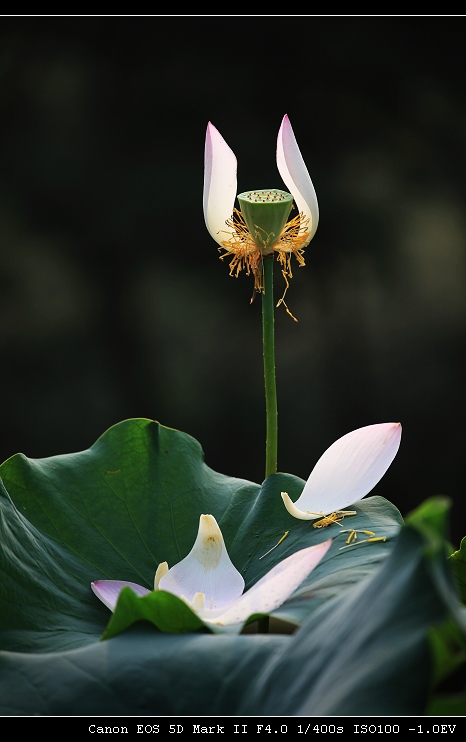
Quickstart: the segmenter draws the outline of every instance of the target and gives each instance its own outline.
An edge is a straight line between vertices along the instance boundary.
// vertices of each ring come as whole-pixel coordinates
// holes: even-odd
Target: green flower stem
[[[272,254],[263,258],[263,266],[264,282],[262,298],[262,320],[263,342],[264,372],[266,407],[266,455],[265,478],[277,472],[278,424],[275,365],[274,338],[274,314],[273,281],[274,255]]]

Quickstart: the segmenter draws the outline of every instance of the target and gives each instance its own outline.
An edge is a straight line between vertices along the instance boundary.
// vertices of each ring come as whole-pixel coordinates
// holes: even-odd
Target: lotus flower
[[[275,189],[266,189],[246,192],[238,195],[241,211],[234,208],[237,183],[236,175],[237,163],[235,155],[212,123],[207,126],[205,149],[204,216],[208,231],[224,252],[221,258],[231,255],[230,274],[237,276],[242,269],[254,275],[255,289],[259,291],[263,289],[262,266],[262,257],[275,252],[281,265],[285,281],[292,276],[291,265],[291,255],[295,255],[300,266],[304,265],[303,249],[311,240],[317,229],[319,214],[315,190],[295,138],[288,116],[284,115],[278,135],[276,156],[278,170],[290,193]],[[287,222],[294,200],[299,214]]]
[[[297,588],[320,561],[331,545],[331,539],[317,545],[300,550],[285,559],[273,568],[244,594],[244,580],[229,558],[220,529],[213,515],[201,515],[198,534],[192,550],[184,559],[169,570],[166,562],[160,564],[155,575],[154,589],[167,591],[182,598],[204,622],[223,626],[242,623],[255,614],[268,614],[282,604]],[[151,591],[132,582],[107,580],[99,580],[90,584],[93,592],[111,611],[115,609],[120,591],[125,587],[129,587],[139,596],[146,596]]]
[[[289,513],[300,520],[310,520],[340,511],[367,495],[381,479],[392,462],[399,448],[401,437],[401,423],[384,423],[366,426],[350,432],[334,442],[320,458],[312,471],[298,500],[294,504],[286,492],[282,492],[282,498]]]

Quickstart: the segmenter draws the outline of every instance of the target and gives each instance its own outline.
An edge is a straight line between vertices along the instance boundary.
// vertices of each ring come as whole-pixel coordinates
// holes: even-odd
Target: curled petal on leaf
[[[332,543],[332,538],[323,543],[303,549],[291,555],[279,563],[246,592],[238,598],[224,611],[212,611],[206,610],[199,614],[205,621],[221,625],[228,625],[240,623],[255,614],[269,614],[285,602],[313,570],[325,555]]]
[[[197,593],[204,593],[206,606],[215,609],[221,609],[227,606],[239,596],[244,591],[244,579],[232,563],[226,549],[221,531],[213,515],[200,515],[198,535],[191,551],[185,558],[169,570],[159,581],[158,588],[175,594],[191,603]]]
[[[233,211],[237,187],[237,161],[235,155],[216,128],[209,122],[207,127],[205,147],[204,191],[203,196],[204,216],[207,229],[215,241],[220,245],[225,239],[225,233],[226,220],[231,218]]]
[[[220,626],[244,623],[250,616],[270,613],[282,604],[301,584],[325,555],[331,544],[332,538],[318,545],[303,549],[291,555],[278,564],[243,595],[244,580],[229,559],[218,524],[212,515],[201,515],[197,540],[187,557],[168,571],[166,562],[159,566],[155,589],[172,593],[183,599],[204,622]],[[107,580],[99,580],[91,584],[93,592],[111,611],[115,610],[120,592],[125,586],[130,588],[142,598],[151,592],[147,589],[132,582]]]
[[[293,132],[288,116],[284,115],[277,139],[277,166],[281,176],[288,189],[293,196],[299,212],[309,219],[309,235],[305,243],[309,244],[317,229],[319,217],[319,212],[316,193]]]
[[[399,448],[401,437],[401,423],[383,423],[360,428],[345,435],[332,444],[318,461],[310,475],[298,500],[294,504],[286,493],[281,493],[285,506],[292,516],[303,520],[311,520],[345,508],[368,494],[383,476],[392,462]]]
[[[98,580],[91,583],[91,588],[95,595],[113,612],[116,606],[120,592],[125,587],[130,587],[137,596],[144,596],[150,593],[151,591],[135,583],[126,581],[110,580]]]

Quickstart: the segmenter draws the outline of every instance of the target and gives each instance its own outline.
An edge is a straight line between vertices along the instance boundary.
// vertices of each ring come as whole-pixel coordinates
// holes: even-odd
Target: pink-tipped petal
[[[329,539],[323,543],[303,549],[291,555],[279,563],[250,589],[223,612],[218,615],[212,616],[211,622],[221,625],[229,625],[244,622],[250,615],[262,613],[268,614],[284,603],[314,569],[324,556],[330,547],[333,539]],[[209,621],[208,610],[202,616],[204,620]]]
[[[234,154],[216,128],[209,122],[207,127],[205,149],[204,192],[203,197],[204,215],[207,228],[214,240],[219,244],[228,237],[224,233],[226,227],[225,221],[232,216],[237,187],[237,161]]]
[[[318,228],[319,212],[316,193],[293,132],[288,116],[284,115],[277,139],[277,166],[280,174],[289,191],[293,196],[299,212],[309,219],[308,229],[310,233],[305,244],[309,243]]]
[[[184,597],[187,601],[192,602],[197,593],[204,593],[206,606],[216,609],[223,609],[236,599],[244,591],[244,579],[231,561],[226,549],[221,531],[213,515],[200,515],[198,535],[191,551],[184,559],[172,567],[159,581],[158,588]]]
[[[129,587],[139,596],[144,596],[151,592],[151,591],[144,587],[132,582],[112,580],[100,580],[91,583],[91,588],[95,595],[113,612],[116,606],[118,599],[118,597],[123,587]]]
[[[318,461],[308,479],[301,495],[294,504],[293,509],[303,514],[299,515],[289,509],[286,499],[283,498],[289,512],[296,517],[307,520],[341,510],[367,495],[381,479],[391,464],[399,448],[402,428],[400,423],[384,423],[362,427],[345,435],[332,444]]]

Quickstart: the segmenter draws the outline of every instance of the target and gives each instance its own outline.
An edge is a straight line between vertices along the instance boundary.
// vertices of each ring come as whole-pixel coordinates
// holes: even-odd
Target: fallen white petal
[[[207,128],[205,146],[205,158],[203,202],[205,222],[208,230],[215,241],[219,244],[228,237],[224,234],[226,227],[225,221],[232,217],[237,187],[237,161],[234,154],[216,128],[209,122]]]
[[[199,612],[204,621],[221,625],[229,625],[243,622],[250,616],[254,614],[268,614],[277,608],[285,602],[319,563],[330,547],[333,539],[329,539],[323,543],[303,549],[291,555],[279,563],[223,612],[211,612],[207,610]]]
[[[227,606],[239,596],[244,591],[244,579],[232,563],[227,552],[221,531],[213,515],[201,515],[198,534],[191,552],[181,561],[173,567],[159,580],[158,588],[175,594],[191,602],[197,593],[204,593],[206,605],[216,609],[221,609]]]
[[[293,196],[299,212],[309,219],[309,236],[305,244],[309,243],[318,228],[319,212],[316,193],[293,132],[288,116],[284,115],[277,139],[277,166],[281,176],[289,191]]]
[[[282,493],[283,502],[292,516],[305,520],[311,520],[345,508],[368,494],[380,480],[391,464],[399,448],[401,437],[401,423],[384,423],[362,427],[345,435],[332,444],[318,461],[308,479],[301,495],[294,504],[286,494]]]
[[[132,582],[112,580],[100,580],[91,583],[91,588],[95,595],[113,612],[116,606],[120,592],[125,587],[130,587],[137,596],[144,596],[150,593],[151,591],[137,584]]]

